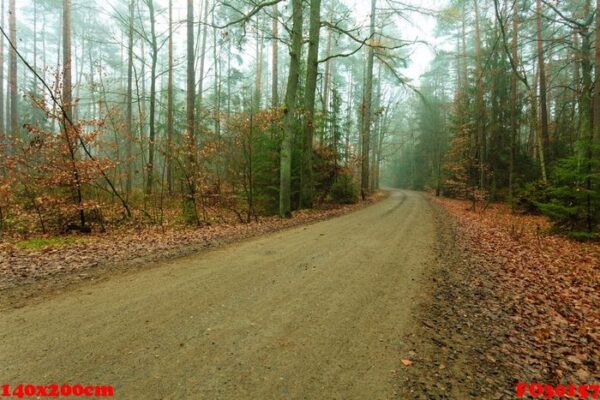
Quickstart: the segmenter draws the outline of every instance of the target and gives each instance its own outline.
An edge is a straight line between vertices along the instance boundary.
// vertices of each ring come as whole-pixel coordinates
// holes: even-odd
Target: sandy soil
[[[78,287],[42,302],[0,313],[0,383],[71,383],[114,385],[117,399],[383,399],[395,397],[406,346],[402,339],[412,328],[414,311],[420,291],[425,290],[428,272],[435,261],[436,223],[435,212],[427,200],[418,193],[394,191],[389,198],[364,209],[338,218],[261,237],[165,263],[160,267],[125,275],[118,275],[104,282]]]

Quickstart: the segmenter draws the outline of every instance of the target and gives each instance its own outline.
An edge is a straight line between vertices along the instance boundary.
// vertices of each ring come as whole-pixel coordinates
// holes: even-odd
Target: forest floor
[[[440,227],[439,234],[447,238],[438,240],[438,256],[445,260],[437,265],[429,298],[421,301],[416,319],[420,321],[408,341],[418,356],[403,376],[405,398],[426,399],[464,399],[454,391],[457,386],[467,390],[470,398],[485,399],[514,399],[517,382],[537,382],[551,385],[568,384],[600,384],[600,245],[596,243],[579,243],[547,233],[549,226],[544,217],[513,214],[507,205],[476,206],[466,201],[432,198],[432,202],[442,207],[451,216],[450,225]]]
[[[414,328],[413,309],[429,284],[429,272],[436,261],[435,243],[439,213],[421,193],[393,191],[388,198],[359,210],[327,221],[288,229],[161,263],[158,267],[112,277],[100,283],[88,283],[33,304],[0,312],[0,379],[6,384],[60,382],[113,385],[117,399],[265,399],[269,398],[346,399],[388,399],[398,395],[398,380],[413,352],[404,339]]]
[[[24,240],[17,237],[7,238],[0,242],[0,309],[19,307],[63,291],[72,286],[76,286],[82,283],[102,281],[114,274],[156,266],[162,261],[193,254],[197,252],[259,235],[305,224],[321,221],[348,213],[381,200],[387,196],[387,192],[377,192],[361,203],[349,205],[329,205],[319,208],[294,212],[293,218],[283,219],[276,216],[264,217],[250,223],[220,223],[196,228],[185,225],[153,226],[138,226],[126,225],[109,230],[105,233],[81,234],[54,236],[35,235]]]

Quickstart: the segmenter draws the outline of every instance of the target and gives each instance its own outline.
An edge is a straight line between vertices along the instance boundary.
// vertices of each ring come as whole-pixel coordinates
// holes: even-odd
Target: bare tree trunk
[[[302,0],[292,0],[292,22],[289,72],[285,100],[286,108],[284,111],[284,128],[280,159],[280,190],[279,213],[282,218],[291,217],[291,179],[292,147],[296,109],[296,101],[300,70],[300,60],[302,44]]]
[[[592,105],[592,69],[590,57],[591,51],[591,34],[589,31],[589,24],[585,24],[581,29],[582,43],[582,73],[583,87],[580,113],[581,112],[583,120],[580,140],[585,143],[586,176],[585,185],[587,192],[586,199],[586,219],[588,232],[592,232],[594,227],[593,220],[593,210],[591,194],[592,190],[592,180],[591,176],[593,172],[592,165],[594,154],[594,132],[599,128],[593,123],[598,117],[594,112],[594,108],[598,105]],[[587,0],[584,5],[584,16],[590,15],[591,9],[590,0]],[[598,43],[596,43],[595,57],[596,61],[600,59],[598,47]],[[596,76],[598,76],[598,64],[596,64]],[[596,87],[593,92],[599,93]],[[599,22],[598,15],[595,22]],[[595,37],[600,37],[597,32]],[[600,10],[596,10],[597,14]],[[598,86],[598,81],[595,86]]]
[[[370,191],[375,191],[377,188],[377,170],[378,156],[377,156],[379,145],[379,141],[381,117],[380,113],[381,101],[381,65],[378,66],[375,102],[374,108],[378,111],[374,117],[374,134],[371,135],[371,166]]]
[[[460,75],[461,73],[461,79],[459,79],[463,91],[466,90],[468,83],[468,61],[466,39],[467,35],[466,30],[466,5],[464,2],[463,4],[461,16],[462,23],[461,39],[462,48],[461,57],[462,59]]]
[[[347,110],[345,131],[345,141],[344,156],[345,166],[348,167],[350,160],[350,133],[352,122],[352,116],[353,112],[352,101],[354,97],[354,89],[353,80],[354,76],[350,71],[349,76],[349,87],[347,101]]]
[[[509,158],[509,200],[513,205],[514,195],[514,183],[515,167],[516,147],[518,128],[518,119],[517,98],[518,94],[517,89],[518,79],[516,70],[512,70],[511,77],[511,102],[510,106],[511,112],[510,150]],[[519,14],[516,4],[513,11],[512,56],[514,65],[518,65],[519,61],[518,44]]]
[[[276,3],[273,7],[272,30],[272,95],[271,93],[272,101],[272,107],[277,108],[279,104],[278,89],[278,26],[279,26],[278,19],[278,6]]]
[[[381,162],[383,161],[383,145],[387,128],[388,119],[389,115],[389,104],[385,109],[380,126],[379,135],[379,142],[377,148],[377,154],[376,173],[375,175],[376,179],[376,189],[379,189],[380,173]],[[440,177],[438,172],[438,182],[437,186],[439,189],[440,183]],[[438,167],[441,166],[442,161],[440,159],[438,162]]]
[[[533,86],[529,90],[529,100],[531,107],[531,129],[530,142],[531,152],[534,158],[538,157],[539,159],[540,169],[542,177],[542,181],[544,184],[548,184],[544,151],[543,150],[543,143],[539,120],[538,113],[537,101],[535,93],[535,89],[538,85],[537,81],[539,73],[539,68],[536,74],[536,78]],[[531,144],[533,141],[533,147]]]
[[[71,43],[71,0],[63,0],[63,77],[62,100],[62,104],[64,112],[67,118],[72,119],[73,104],[72,103],[72,66]]]
[[[595,61],[596,69],[595,67],[594,104],[594,125],[593,136],[592,140],[600,138],[600,0],[596,0],[596,34],[595,57]]]
[[[3,34],[0,38],[0,144],[4,144],[6,129],[5,123],[4,102],[4,41],[4,37]],[[0,13],[0,25],[4,26],[5,0],[1,0]]]
[[[313,205],[313,179],[312,166],[314,127],[314,119],[316,88],[318,72],[319,39],[320,33],[320,14],[321,0],[310,0],[309,45],[307,59],[307,69],[305,93],[305,108],[304,140],[301,186],[301,205],[310,209]]]
[[[38,72],[37,63],[37,35],[38,37],[37,30],[37,1],[33,0],[33,67],[34,71]],[[32,91],[34,96],[37,96],[37,78],[32,73]]]
[[[153,190],[154,176],[154,157],[155,153],[156,123],[155,119],[156,107],[156,73],[158,53],[158,47],[155,26],[154,0],[146,0],[148,7],[150,20],[151,36],[151,75],[150,89],[149,132],[148,158],[147,167],[147,177],[145,194],[148,195],[152,194]]]
[[[59,28],[59,33],[57,45],[56,58],[56,69],[58,70],[60,69],[62,50],[62,25],[60,29]],[[60,80],[56,78],[53,87],[54,93],[58,93],[60,89]],[[57,131],[57,119],[52,119],[52,131],[55,132]],[[52,107],[52,111],[53,115],[57,115],[57,103],[53,101]],[[62,24],[62,22],[62,18],[59,23]],[[8,103],[7,108],[11,106]]]
[[[168,51],[168,72],[167,95],[167,134],[166,157],[167,190],[170,195],[173,191],[173,182],[172,159],[173,137],[173,127],[174,113],[173,109],[174,105],[173,92],[173,26],[173,7],[172,0],[169,0],[169,4]],[[192,113],[193,111],[193,103],[192,105]]]
[[[46,35],[42,35],[42,68],[41,75],[44,79],[45,81],[46,73],[47,62],[46,59]],[[42,31],[46,31],[46,15],[44,12],[42,15]],[[4,0],[2,0],[2,4],[4,7]],[[2,18],[1,22],[4,23],[3,19],[3,15]],[[2,11],[2,15],[4,14]]]
[[[128,34],[128,55],[127,78],[126,109],[126,155],[127,159],[126,186],[126,194],[127,198],[131,195],[133,175],[133,162],[132,158],[133,140],[133,118],[132,114],[133,100],[132,96],[133,66],[133,30],[134,8],[134,0],[130,0],[129,9]]]
[[[325,135],[327,131],[328,127],[329,115],[330,91],[331,81],[331,69],[333,60],[330,59],[325,62],[325,69],[323,79],[323,119],[322,128],[320,131],[320,143],[322,146],[325,142]],[[331,57],[332,43],[332,36],[333,32],[332,29],[328,28],[327,42],[326,49],[325,58]],[[332,11],[329,16],[332,17]]]
[[[196,203],[196,158],[195,131],[194,127],[195,119],[195,90],[194,49],[193,0],[187,0],[187,19],[186,23],[187,37],[187,76],[186,87],[187,91],[186,102],[186,131],[188,159],[187,171],[185,171],[187,187],[187,192],[184,198],[183,204],[185,217],[190,222],[200,224]]]
[[[220,136],[220,105],[221,101],[220,96],[220,59],[218,51],[218,31],[216,27],[215,14],[213,10],[212,17],[212,23],[214,27],[213,30],[213,49],[214,71],[214,94],[215,98],[214,111],[214,131],[217,138],[221,137]]]
[[[227,79],[226,77],[227,85],[227,98],[226,113],[228,121],[231,114],[231,86],[232,88],[231,81],[231,42],[232,42],[230,38],[228,38],[227,43]]]
[[[17,55],[15,50],[11,48],[9,54],[9,79],[10,101],[10,130],[13,140],[17,139],[19,135],[18,119],[18,107],[17,66]],[[9,0],[9,30],[10,40],[15,48],[16,49],[18,45],[16,31],[16,13],[15,0]]]
[[[547,100],[547,90],[545,68],[545,64],[543,44],[542,19],[541,0],[536,0],[537,42],[538,67],[539,73],[539,88],[540,110],[540,127],[542,142],[539,144],[541,148],[540,152],[544,152],[544,159],[548,150],[549,146],[548,119]]]
[[[74,180],[75,200],[79,210],[80,228],[83,231],[86,225],[85,214],[83,206],[83,200],[81,182],[79,172],[76,163],[77,153],[76,149],[77,145],[76,139],[78,134],[74,125],[73,117],[72,90],[72,65],[71,42],[71,0],[63,0],[63,77],[62,100],[62,122],[66,141],[68,148],[72,166],[72,171]]]
[[[581,43],[580,56],[582,86],[580,96],[580,111],[579,113],[580,119],[579,140],[587,140],[592,132],[592,122],[591,118],[592,110],[592,67],[590,58],[591,48],[589,28],[587,25],[580,28]],[[588,16],[590,7],[589,2],[586,1],[584,14]]]
[[[260,18],[261,17],[257,16],[256,21],[256,40],[257,44],[256,51],[256,70],[255,93],[255,99],[254,99],[256,111],[260,110],[261,106],[262,92],[263,66],[263,37],[260,33]]]
[[[195,87],[194,55],[194,40],[193,11],[193,0],[187,0],[187,21],[186,25],[187,29],[187,83],[186,110],[186,119],[188,135],[190,136],[190,151],[195,148],[194,131],[194,123]]]
[[[479,184],[479,189],[484,190],[485,188],[485,173],[486,145],[486,140],[484,128],[485,123],[484,118],[484,96],[483,75],[481,53],[481,46],[479,12],[479,8],[476,0],[473,1],[475,12],[475,33],[476,71],[475,75],[476,81],[476,130],[477,128],[476,137],[478,150]]]
[[[136,88],[137,90],[138,111],[139,115],[140,138],[139,142],[141,158],[140,162],[141,168],[140,168],[142,175],[141,174],[142,187],[144,191],[147,170],[143,167],[146,165],[145,147],[147,130],[147,119],[148,115],[147,110],[147,104],[146,97],[147,99],[146,80],[146,62],[142,60],[140,67],[140,76],[135,78],[136,86],[142,86]],[[146,61],[146,42],[145,38],[142,38],[141,43],[141,59]],[[141,80],[141,85],[137,85],[138,80]],[[141,16],[140,10],[137,11]]]
[[[202,114],[204,87],[205,56],[206,52],[207,30],[207,26],[206,22],[208,21],[209,0],[204,0],[204,9],[202,37],[202,43],[200,53],[199,80],[198,85],[197,118],[200,119]],[[197,129],[200,129],[200,124],[198,124]]]
[[[373,46],[369,46],[367,58],[367,65],[365,73],[365,86],[362,115],[363,113],[362,134],[361,159],[361,195],[364,200],[369,192],[369,162],[369,153],[372,105],[373,77],[374,51]],[[376,0],[371,0],[370,33],[369,40],[373,41],[375,37]]]

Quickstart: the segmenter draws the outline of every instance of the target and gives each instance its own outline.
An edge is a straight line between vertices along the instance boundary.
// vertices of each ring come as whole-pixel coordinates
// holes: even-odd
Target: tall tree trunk
[[[585,145],[578,150],[581,157],[586,160],[587,168],[587,174],[591,173],[592,144],[593,142],[594,131],[598,127],[592,127],[592,69],[590,57],[591,49],[591,41],[589,29],[589,25],[586,24],[579,27],[579,34],[581,38],[580,59],[582,84],[579,102],[579,124],[578,141]],[[591,11],[591,5],[589,0],[584,2],[584,8],[583,12],[584,16],[588,16]],[[590,207],[588,207],[588,230],[591,230],[591,220],[589,211]],[[591,190],[591,181],[586,178],[586,188]]]
[[[72,102],[72,69],[71,34],[71,0],[63,0],[63,74],[62,103],[63,109],[66,117],[72,120],[73,105]],[[65,126],[69,123],[65,121]]]
[[[385,110],[382,119],[380,126],[379,136],[379,140],[377,148],[377,152],[376,175],[375,173],[376,181],[376,189],[379,189],[380,173],[380,169],[383,158],[383,146],[386,132],[387,128],[389,113],[389,103]],[[438,194],[439,196],[439,190],[441,179],[438,173],[438,183],[437,181]],[[438,162],[438,167],[441,165],[442,161],[441,158]]]
[[[17,56],[16,51],[11,48],[9,54],[9,79],[10,101],[10,130],[13,140],[17,139],[19,135],[18,119],[18,107],[17,66]],[[9,32],[10,40],[15,48],[16,49],[18,46],[16,28],[16,13],[15,0],[9,0]]]
[[[133,115],[132,111],[133,103],[132,93],[133,75],[133,36],[134,4],[135,0],[130,0],[129,7],[128,36],[128,54],[127,77],[126,110],[126,155],[127,159],[126,186],[126,193],[127,199],[130,195],[132,190],[133,172],[133,162],[132,158],[133,154],[133,140],[134,136],[133,129]]]
[[[272,105],[273,109],[279,107],[278,86],[278,25],[279,27],[278,18],[278,4],[273,5],[272,30],[272,90],[271,88]]]
[[[63,75],[62,104],[63,110],[62,121],[66,143],[68,147],[69,154],[72,167],[72,172],[74,181],[75,201],[78,207],[78,211],[81,230],[85,228],[86,224],[80,175],[76,164],[77,152],[76,150],[78,133],[74,124],[73,117],[72,84],[72,63],[71,40],[71,0],[63,0]]]
[[[302,0],[292,0],[292,24],[291,37],[290,60],[287,86],[285,100],[286,109],[284,111],[284,128],[280,159],[280,182],[279,205],[279,215],[284,218],[291,217],[291,179],[292,147],[295,124],[297,94],[300,70],[300,61],[302,46]]]
[[[4,41],[4,37],[3,34],[0,38],[0,144],[4,144],[6,129],[5,123],[4,102]],[[1,0],[0,11],[0,25],[4,26],[5,0]]]
[[[186,101],[186,127],[187,149],[188,157],[187,161],[188,165],[185,173],[187,178],[187,192],[183,204],[185,217],[189,222],[200,223],[196,205],[196,151],[195,130],[194,126],[195,120],[195,76],[194,63],[195,59],[194,50],[193,0],[187,0],[187,19],[186,23],[187,43],[187,73],[186,88],[187,92]]]
[[[264,37],[260,33],[260,18],[261,17],[257,16],[256,21],[256,40],[257,44],[256,51],[256,70],[255,93],[255,99],[254,97],[255,109],[257,112],[261,107],[262,91],[263,67],[263,41]]]
[[[467,38],[466,25],[466,3],[463,3],[461,15],[462,24],[461,25],[461,57],[462,61],[461,64],[460,77],[461,87],[463,91],[467,91],[468,81],[468,63],[467,46],[466,42]]]
[[[543,142],[540,124],[538,115],[537,98],[536,100],[535,89],[538,86],[537,79],[539,79],[539,70],[538,70],[534,84],[529,90],[529,100],[531,111],[531,129],[530,140],[531,153],[535,159],[537,153],[537,158],[539,159],[540,169],[542,177],[542,183],[548,184],[545,156],[543,149]]]
[[[200,52],[200,58],[198,90],[197,110],[197,114],[196,118],[200,121],[202,114],[203,103],[204,85],[205,59],[206,51],[208,18],[209,0],[204,0],[204,13],[203,17],[202,42]],[[200,130],[200,124],[195,128]]]
[[[186,25],[187,33],[187,77],[186,116],[186,121],[188,134],[190,137],[190,151],[194,149],[195,140],[194,137],[194,123],[195,87],[194,55],[194,40],[193,11],[193,0],[187,0],[187,21]]]
[[[214,106],[214,131],[217,138],[220,138],[220,107],[221,103],[220,92],[220,61],[218,43],[218,31],[216,27],[215,14],[213,11],[212,15],[213,33],[213,49],[214,71],[214,82],[213,80],[214,88],[215,103]]]
[[[581,44],[580,54],[582,86],[580,96],[580,110],[579,115],[580,119],[579,140],[588,140],[592,131],[592,122],[591,118],[592,112],[592,67],[590,58],[591,50],[591,45],[590,34],[588,25],[585,25],[580,28]],[[589,1],[586,1],[584,8],[584,15],[589,15],[590,9]]]
[[[166,160],[167,190],[170,195],[173,191],[173,180],[172,161],[173,139],[173,133],[174,113],[173,109],[174,105],[173,92],[173,31],[172,27],[173,21],[173,7],[172,0],[169,0],[169,7],[168,48],[168,71],[167,94],[167,137]],[[192,105],[192,113],[193,111],[193,103]]]
[[[479,13],[478,0],[473,0],[475,12],[475,38],[476,68],[475,72],[476,84],[476,138],[478,150],[479,189],[484,190],[485,188],[486,162],[486,137],[484,127],[485,127],[484,98],[484,90],[483,73],[481,51],[480,22]]]
[[[313,207],[313,182],[312,165],[314,126],[314,119],[316,88],[318,72],[319,39],[320,33],[320,14],[321,0],[310,0],[309,43],[307,61],[307,69],[305,93],[305,112],[303,160],[302,166],[301,199],[301,205],[308,208]]]
[[[513,206],[514,204],[514,182],[515,168],[516,146],[516,142],[518,130],[518,110],[517,105],[518,97],[518,81],[517,72],[513,68],[511,75],[511,101],[510,105],[511,115],[511,124],[509,158],[509,200]],[[512,56],[514,65],[518,65],[519,61],[518,44],[519,14],[517,5],[515,3],[513,12],[512,51]]]
[[[156,112],[156,73],[158,53],[158,46],[157,42],[154,6],[154,0],[146,0],[148,7],[150,20],[151,36],[150,40],[152,54],[151,55],[151,71],[149,115],[149,139],[148,152],[147,173],[147,177],[145,194],[148,195],[152,194],[153,190],[154,176],[154,158],[155,154],[156,126],[155,116]]]
[[[57,29],[59,32],[56,55],[56,67],[58,71],[61,65],[62,45],[62,25],[61,25],[60,30],[58,27]],[[56,78],[53,87],[54,92],[58,93],[60,89],[60,80]],[[52,131],[55,132],[57,131],[57,119],[53,118],[52,121]],[[57,103],[53,101],[52,106],[52,114],[57,116]],[[9,94],[9,101],[7,101],[7,108],[10,108],[10,92]],[[62,18],[59,23],[62,24],[62,22]]]
[[[370,191],[374,191],[377,190],[377,166],[378,160],[377,153],[378,153],[381,117],[380,113],[381,101],[381,65],[379,65],[377,69],[377,79],[374,109],[377,111],[374,117],[374,125],[373,130],[374,134],[371,135],[371,166]]]
[[[231,89],[232,85],[231,79],[232,81],[231,74],[231,42],[232,42],[231,38],[228,38],[227,43],[227,79],[226,77],[227,85],[227,95],[226,114],[228,122],[231,115]]]
[[[353,111],[352,102],[354,98],[354,94],[353,75],[351,71],[349,74],[349,86],[347,101],[347,111],[345,127],[345,135],[344,158],[345,166],[348,167],[350,160],[350,133],[352,125],[352,119]]]
[[[329,111],[331,87],[331,71],[333,59],[330,59],[325,62],[325,69],[323,79],[323,120],[322,127],[320,131],[320,135],[319,141],[321,145],[324,145],[326,140],[325,136],[328,129],[329,115]],[[333,30],[330,28],[328,28],[327,41],[325,58],[329,58],[331,56],[332,46],[332,40]],[[333,15],[331,11],[330,16],[330,20]]]
[[[586,213],[587,231],[592,232],[594,227],[593,216],[593,210],[591,194],[592,190],[592,177],[593,170],[592,165],[594,154],[594,131],[599,128],[591,122],[599,117],[594,112],[592,104],[592,70],[590,57],[591,55],[591,36],[588,23],[581,28],[582,44],[582,74],[583,86],[581,106],[581,113],[583,117],[580,140],[585,143],[586,176],[585,185],[587,193],[586,198]],[[587,17],[591,12],[591,2],[587,0],[584,5],[584,15]],[[596,61],[600,59],[598,47],[598,43],[596,43],[595,57]],[[598,77],[598,71],[599,65],[596,63],[596,77]],[[598,88],[595,88],[593,92],[598,93]],[[598,15],[596,19],[598,24]],[[600,10],[596,10],[597,14]],[[598,33],[596,37],[600,37]],[[598,86],[598,81],[595,86]]]
[[[141,157],[142,187],[145,191],[146,171],[144,167],[146,163],[145,147],[147,131],[147,120],[148,116],[147,109],[147,103],[146,66],[146,62],[142,61],[140,67],[140,77],[135,79],[137,86],[138,78],[141,82],[141,88],[137,87],[137,97],[139,118],[140,136],[139,144]],[[141,60],[147,60],[146,59],[146,42],[145,38],[142,38],[141,43]],[[140,9],[138,13],[141,17]]]
[[[540,152],[544,152],[544,158],[545,160],[549,147],[548,119],[547,100],[547,91],[545,65],[543,42],[543,33],[541,0],[536,0],[536,18],[537,24],[536,28],[537,34],[537,50],[538,60],[539,82],[540,120],[540,129],[542,138],[542,142],[538,145],[542,146]]]
[[[44,79],[45,81],[46,73],[47,62],[46,53],[46,35],[42,35],[42,68],[41,75]],[[42,31],[46,31],[46,14],[42,12]],[[2,0],[2,8],[4,5],[4,0]],[[3,15],[2,18],[1,22],[4,23],[3,19]],[[2,11],[2,15],[4,14]]]
[[[339,143],[341,134],[340,129],[340,120],[341,95],[336,88],[335,76],[334,81],[332,85],[332,99],[331,126],[332,140],[331,144],[333,152],[334,175],[334,179],[337,179],[337,170],[339,158]]]
[[[33,68],[35,72],[38,72],[37,63],[37,21],[38,17],[37,16],[37,1],[33,0]],[[32,92],[34,96],[37,96],[37,77],[32,73]]]
[[[596,0],[596,22],[595,20],[596,27],[595,64],[596,66],[595,71],[594,100],[594,122],[593,139],[598,140],[600,137],[600,0]]]
[[[475,136],[476,134],[470,126],[468,112],[469,114],[468,98],[470,90],[469,86],[468,69],[469,59],[467,51],[467,2],[463,2],[461,12],[461,21],[460,44],[460,60],[459,85],[454,99],[457,115],[457,120],[459,129],[458,133],[463,141],[462,157],[464,161],[460,167],[464,174],[462,178],[462,184],[464,192],[464,196],[468,196],[469,190],[475,185],[470,172],[477,168],[475,156],[477,152]]]
[[[573,90],[572,92],[574,105],[579,105],[581,94],[581,79],[580,70],[581,66],[580,51],[579,34],[575,31],[573,34],[572,58],[573,68]],[[574,107],[575,110],[579,107]]]
[[[362,134],[361,140],[362,144],[361,149],[361,195],[364,200],[369,192],[369,169],[370,165],[369,156],[370,134],[371,127],[372,105],[373,79],[374,49],[371,44],[368,49],[367,61],[367,65],[365,73],[365,83],[364,98],[362,108]],[[370,30],[369,41],[372,42],[375,38],[376,0],[371,0]]]

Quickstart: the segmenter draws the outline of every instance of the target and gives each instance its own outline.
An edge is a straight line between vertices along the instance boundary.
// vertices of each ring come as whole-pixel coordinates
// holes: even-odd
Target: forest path
[[[436,232],[435,211],[425,198],[415,192],[393,191],[390,197],[371,206],[341,217],[264,236],[165,263],[157,268],[122,276],[67,292],[43,302],[0,314],[0,384],[45,384],[56,383],[113,385],[117,399],[342,399],[383,399],[393,397],[403,347],[402,336],[411,331],[411,315],[430,266],[434,264]]]

